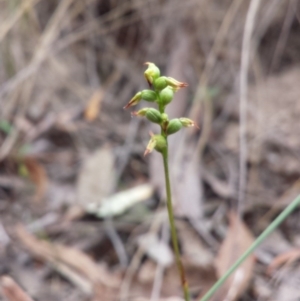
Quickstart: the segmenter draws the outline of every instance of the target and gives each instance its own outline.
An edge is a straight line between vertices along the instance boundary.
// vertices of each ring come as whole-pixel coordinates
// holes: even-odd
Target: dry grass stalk
[[[18,238],[27,249],[35,256],[39,258],[47,261],[54,265],[54,266],[62,264],[70,268],[74,271],[87,278],[91,283],[95,284],[100,283],[110,288],[117,288],[119,285],[119,280],[116,276],[112,275],[102,266],[97,265],[90,257],[79,250],[61,245],[39,240],[29,233],[23,226],[20,225],[16,227],[16,233]]]

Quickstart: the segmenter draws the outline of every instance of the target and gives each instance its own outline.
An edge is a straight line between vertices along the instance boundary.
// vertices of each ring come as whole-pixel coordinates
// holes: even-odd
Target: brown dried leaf
[[[29,176],[31,180],[35,185],[35,190],[34,201],[37,202],[41,201],[44,196],[45,195],[48,183],[48,177],[46,172],[44,168],[35,158],[31,157],[25,157],[24,160],[24,164],[29,173]]]
[[[283,253],[275,257],[268,267],[267,269],[267,273],[270,274],[272,274],[275,269],[284,264],[290,264],[300,258],[300,248],[296,248],[289,251]]]
[[[199,237],[193,229],[189,226],[187,222],[177,222],[178,234],[180,240],[183,257],[189,264],[189,265],[204,269],[209,268],[213,266],[213,256],[209,250],[205,246],[201,241]]]
[[[100,266],[95,263],[91,258],[81,251],[74,248],[68,247],[61,245],[39,240],[29,233],[24,227],[20,225],[16,227],[16,233],[19,239],[26,248],[37,257],[50,262],[54,264],[58,263],[62,263],[70,267],[76,271],[80,273],[86,277],[93,283],[101,283],[108,287],[115,288],[119,286],[119,278],[109,273],[104,266]]]
[[[85,109],[84,116],[85,120],[89,121],[90,122],[94,121],[97,117],[98,116],[101,109],[101,104],[103,100],[105,92],[114,84],[116,83],[119,78],[121,74],[119,71],[114,71],[109,77],[102,87],[101,87],[95,91],[94,92],[89,100],[87,105]]]
[[[95,120],[99,114],[101,107],[101,103],[103,99],[104,93],[103,89],[101,88],[97,89],[99,90],[94,91],[94,92],[89,100],[87,105],[85,109],[84,116],[85,120],[91,122]]]
[[[2,276],[0,279],[1,291],[4,297],[5,296],[6,297],[8,301],[33,301],[33,299],[25,292],[21,288],[13,279],[8,276]]]
[[[219,278],[223,275],[248,248],[252,244],[255,239],[247,227],[239,218],[236,213],[232,211],[229,214],[229,227],[227,235],[222,244],[215,262],[216,270]],[[246,260],[225,283],[224,285],[216,295],[214,300],[221,300],[232,301],[236,300],[244,293],[247,288],[252,275],[255,261],[254,255],[250,255]]]

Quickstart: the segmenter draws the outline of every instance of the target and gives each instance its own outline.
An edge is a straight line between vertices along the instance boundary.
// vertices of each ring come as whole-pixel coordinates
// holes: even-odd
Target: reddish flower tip
[[[146,149],[143,155],[144,157],[148,155],[151,151],[148,149]]]
[[[179,85],[180,88],[183,88],[188,86],[188,84],[186,83],[181,82]]]

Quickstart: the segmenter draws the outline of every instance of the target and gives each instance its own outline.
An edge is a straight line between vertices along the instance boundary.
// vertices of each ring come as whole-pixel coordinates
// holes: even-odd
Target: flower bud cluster
[[[137,105],[140,101],[144,100],[148,102],[157,102],[159,110],[152,108],[144,108],[131,114],[134,116],[141,116],[145,117],[152,122],[160,125],[161,129],[161,135],[156,135],[152,134],[144,155],[146,155],[154,149],[162,153],[167,146],[167,136],[176,133],[183,127],[188,127],[195,126],[195,123],[191,119],[183,117],[169,120],[168,116],[165,112],[165,108],[173,99],[175,93],[180,89],[188,86],[186,83],[177,81],[177,80],[171,77],[161,76],[159,68],[153,63],[149,62],[145,63],[148,67],[144,73],[145,78],[151,89],[143,90],[137,93],[133,97],[124,108],[125,109]]]

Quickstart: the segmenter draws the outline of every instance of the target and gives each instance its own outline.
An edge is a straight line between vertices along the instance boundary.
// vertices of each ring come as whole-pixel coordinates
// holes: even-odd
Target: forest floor
[[[168,110],[169,117],[189,116],[199,124],[200,129],[185,129],[170,138],[170,161],[172,188],[180,248],[193,300],[198,300],[235,261],[270,223],[300,192],[300,67],[300,16],[297,1],[266,0],[261,2],[254,20],[254,29],[251,38],[246,120],[247,126],[243,137],[246,142],[246,174],[240,173],[239,125],[241,121],[239,109],[242,43],[249,1],[232,0],[216,1],[175,0],[133,1],[16,0],[0,2],[0,300],[21,301],[38,300],[42,301],[125,300],[177,301],[183,300],[169,233],[168,218],[165,203],[164,178],[161,158],[158,152],[143,156],[150,132],[159,130],[140,118],[131,118],[130,110],[124,112],[123,107],[138,90],[148,89],[143,74],[145,61],[154,61],[161,69],[162,73],[188,83],[188,87],[177,93]],[[297,209],[255,252],[224,285],[211,300],[216,301],[291,301],[300,299],[300,210]],[[247,180],[243,198],[238,197],[242,176]]]

